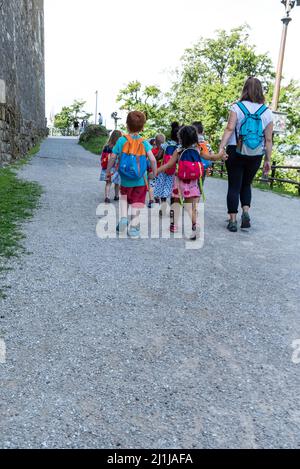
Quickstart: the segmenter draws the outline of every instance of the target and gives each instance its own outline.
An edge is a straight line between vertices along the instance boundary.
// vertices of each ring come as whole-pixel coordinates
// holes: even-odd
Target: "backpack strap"
[[[145,139],[141,137],[138,139],[133,139],[133,137],[129,134],[123,136],[130,142],[134,141],[137,142],[141,143],[145,141]]]
[[[250,111],[247,108],[242,102],[238,102],[236,103],[239,108],[243,113],[246,117],[247,116],[251,115]]]
[[[127,139],[127,141],[131,143],[133,139],[132,139],[131,135],[128,134],[123,136]]]
[[[194,147],[190,147],[185,149],[181,152],[178,162],[180,161],[184,153],[189,150],[193,150],[197,152],[199,156],[200,157],[201,157],[200,152]]]
[[[179,163],[183,155],[187,150],[188,149],[185,149],[180,153],[179,158],[177,163]]]
[[[267,107],[264,103],[256,112],[255,114],[260,117],[265,113],[268,108]]]

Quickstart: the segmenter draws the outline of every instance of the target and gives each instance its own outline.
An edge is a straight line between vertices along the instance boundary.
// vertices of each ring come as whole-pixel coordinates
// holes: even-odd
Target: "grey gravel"
[[[100,191],[97,157],[83,150],[74,139],[48,139],[32,162],[19,172],[22,177],[39,182],[44,188],[41,205],[32,222],[25,224],[26,248],[31,254],[13,261],[5,283],[11,285],[7,299],[1,301],[0,338],[5,339],[7,350],[7,363],[0,366],[1,405],[0,410],[0,447],[5,448],[292,448],[300,447],[300,365],[292,362],[292,342],[300,337],[299,303],[300,255],[299,248],[300,200],[255,190],[251,231],[233,234],[226,231],[226,181],[207,180],[206,229],[205,247],[199,251],[188,251],[181,240],[99,240],[96,235],[96,208],[103,196],[103,184]]]

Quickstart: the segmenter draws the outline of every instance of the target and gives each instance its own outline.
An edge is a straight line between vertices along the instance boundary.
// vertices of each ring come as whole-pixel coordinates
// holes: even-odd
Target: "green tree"
[[[89,120],[92,115],[83,110],[86,103],[87,102],[75,100],[71,106],[67,106],[63,107],[60,113],[56,114],[54,121],[54,127],[61,130],[65,130],[69,131],[73,127],[74,123],[84,119]]]
[[[217,31],[217,37],[212,39],[200,39],[197,44],[185,51],[180,68],[176,73],[176,79],[169,95],[170,103],[170,114],[185,123],[189,123],[195,120],[202,120],[208,136],[214,144],[217,144],[228,116],[228,111],[231,103],[238,99],[246,77],[254,75],[261,79],[267,93],[274,78],[273,65],[267,54],[258,54],[254,46],[249,43],[249,28],[246,24],[228,32],[221,30]]]
[[[120,90],[117,100],[120,104],[120,109],[129,112],[135,110],[144,112],[147,118],[144,134],[146,137],[150,137],[154,135],[158,132],[164,132],[168,127],[168,108],[167,104],[163,102],[164,100],[163,94],[159,88],[153,85],[143,87],[139,81],[134,81],[129,83],[126,87]]]

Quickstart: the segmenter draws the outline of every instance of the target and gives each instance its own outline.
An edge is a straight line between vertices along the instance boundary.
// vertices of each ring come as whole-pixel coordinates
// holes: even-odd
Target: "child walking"
[[[152,152],[156,159],[157,163],[157,168],[161,167],[164,152],[163,145],[164,145],[166,141],[166,137],[162,134],[158,134],[155,139],[154,141],[154,145],[152,149]],[[152,208],[154,203],[155,202],[159,203],[161,201],[158,199],[155,200],[154,195],[154,191],[156,184],[157,180],[158,179],[153,176],[153,173],[150,169],[149,176],[149,199],[148,208]]]
[[[121,209],[121,218],[117,228],[117,232],[124,232],[128,229],[128,236],[135,239],[140,237],[140,228],[139,209],[143,208],[145,204],[148,187],[147,171],[148,165],[147,159],[149,160],[155,178],[157,171],[156,160],[152,152],[152,148],[149,142],[143,139],[140,134],[144,129],[146,118],[144,113],[137,111],[128,113],[127,122],[128,135],[122,136],[117,142],[112,151],[112,154],[108,164],[107,173],[107,181],[111,178],[110,171],[118,157],[119,161],[119,171],[121,182],[120,190],[121,196],[120,211]],[[130,224],[128,217],[128,209],[130,205],[132,209],[132,219]]]
[[[168,163],[162,166],[158,170],[159,174],[163,173],[177,164],[176,174],[174,178],[172,190],[172,211],[174,215],[171,221],[170,230],[173,234],[178,232],[178,222],[180,211],[179,203],[182,203],[188,212],[192,222],[192,233],[191,240],[196,240],[198,235],[199,227],[197,224],[197,218],[198,212],[197,208],[200,201],[202,184],[200,180],[203,176],[204,170],[200,155],[197,132],[194,126],[184,126],[179,133],[179,138],[181,147],[176,150]],[[217,161],[226,158],[224,151],[216,155],[213,154],[201,156],[205,159],[209,159],[212,161]]]
[[[192,124],[195,128],[196,128],[198,136],[198,140],[201,158],[202,164],[203,162],[205,173],[204,171],[203,182],[204,184],[206,176],[211,174],[212,162],[211,160],[203,158],[203,155],[210,156],[213,152],[211,147],[209,143],[205,140],[204,133],[204,128],[202,122],[198,121],[197,121]]]
[[[105,194],[105,203],[110,203],[110,192],[112,183],[116,184],[115,185],[115,196],[114,200],[119,202],[119,196],[120,178],[115,164],[110,170],[111,174],[111,177],[108,181],[107,176],[107,170],[110,157],[112,153],[113,148],[122,134],[121,132],[116,130],[112,132],[109,140],[103,149],[101,157],[101,165],[102,169],[100,179],[100,181],[106,181]]]
[[[176,168],[176,164],[172,165],[169,165],[165,172],[159,172],[156,182],[155,186],[154,195],[156,201],[161,201],[161,205],[160,216],[164,216],[166,213],[167,203],[166,205],[167,199],[171,197],[174,180],[174,177]],[[174,153],[177,149],[179,145],[179,139],[178,135],[180,128],[179,124],[176,121],[171,124],[172,129],[171,134],[171,140],[166,143],[163,147],[164,149],[163,163],[165,166],[172,157]]]

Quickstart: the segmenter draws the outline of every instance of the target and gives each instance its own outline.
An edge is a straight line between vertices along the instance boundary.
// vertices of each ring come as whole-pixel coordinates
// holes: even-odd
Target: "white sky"
[[[230,29],[246,22],[251,26],[251,41],[257,45],[258,52],[269,52],[275,66],[277,62],[282,26],[281,19],[284,13],[284,7],[279,0],[88,0],[45,0],[46,56],[46,90],[47,114],[59,112],[62,106],[71,104],[75,98],[87,101],[86,109],[91,113],[95,113],[95,91],[99,90],[99,108],[110,126],[110,114],[118,108],[116,97],[120,88],[131,80],[140,80],[144,84],[156,84],[164,90],[168,89],[170,78],[168,71],[176,67],[185,49],[195,43],[200,36],[212,37],[216,29]],[[300,36],[300,6],[291,11],[293,20],[290,24],[284,68],[285,79],[291,78],[300,79],[299,58]]]

